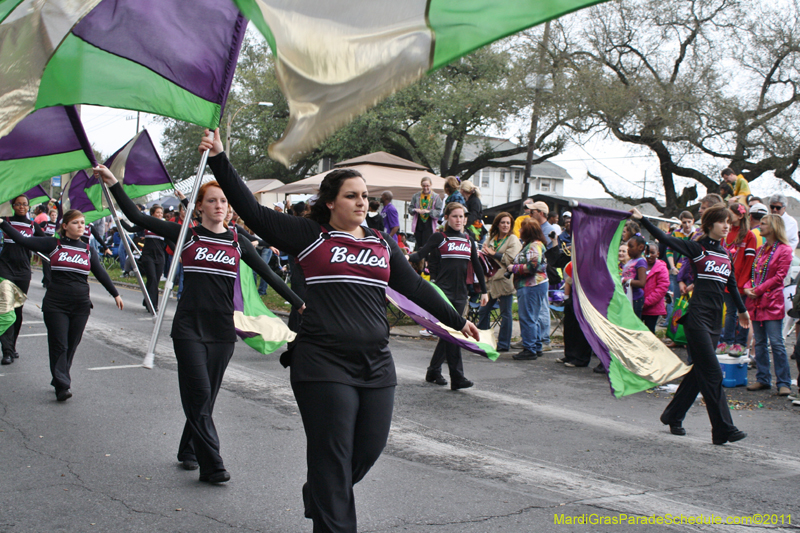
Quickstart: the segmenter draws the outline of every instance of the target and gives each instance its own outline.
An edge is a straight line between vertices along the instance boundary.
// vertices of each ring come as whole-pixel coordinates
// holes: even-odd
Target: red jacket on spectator
[[[767,273],[767,279],[753,289],[759,298],[753,299],[745,296],[745,303],[753,321],[782,320],[785,316],[784,280],[789,270],[793,256],[792,250],[789,245],[778,243],[778,246],[768,266]],[[762,247],[759,262],[756,266],[758,272],[769,256],[768,248],[765,243]],[[752,288],[752,279],[749,275],[746,281],[745,288]]]
[[[644,316],[661,316],[666,315],[665,297],[670,285],[669,273],[665,262],[657,259],[647,275],[645,289],[645,299],[642,314]]]
[[[757,240],[753,231],[748,231],[744,239],[741,243],[734,243],[738,232],[738,226],[732,226],[723,246],[727,249],[732,261],[738,288],[741,294],[745,284],[750,278],[752,265],[754,260],[757,246]]]

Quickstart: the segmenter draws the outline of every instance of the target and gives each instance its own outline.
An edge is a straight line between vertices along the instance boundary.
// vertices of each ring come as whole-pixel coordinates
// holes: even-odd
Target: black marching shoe
[[[527,349],[522,349],[524,350],[512,356],[514,360],[534,360],[539,357],[539,353],[534,353]]]
[[[473,382],[467,379],[462,380],[458,381],[453,380],[451,384],[451,390],[455,391],[456,390],[470,388],[475,384]]]
[[[0,364],[4,365],[8,365],[13,363],[14,361],[12,356],[10,355],[3,355],[2,359],[0,362]]]
[[[425,378],[426,382],[433,383],[442,386],[444,386],[448,384],[447,380],[443,377],[441,373],[427,373]]]
[[[738,429],[733,432],[722,438],[712,436],[712,443],[715,445],[722,445],[728,442],[732,443],[743,439],[748,435],[744,432]]]
[[[56,392],[56,397],[58,402],[63,402],[72,397],[72,393],[70,389],[63,389]]]
[[[15,351],[12,356],[14,360],[19,358],[19,353]]]
[[[186,459],[182,461],[182,468],[185,470],[190,471],[197,470],[199,467],[199,463],[195,460],[190,459]]]
[[[686,435],[686,430],[682,426],[682,422],[670,422],[662,413],[660,420],[664,425],[668,425],[670,429],[670,432],[674,435],[682,436]]]
[[[210,474],[200,475],[198,480],[202,482],[215,483],[223,483],[229,481],[231,477],[228,471],[223,469],[224,470],[217,471]]]
[[[600,363],[595,367],[593,368],[593,372],[596,373],[603,374],[607,374],[607,370],[603,367],[602,363]]]

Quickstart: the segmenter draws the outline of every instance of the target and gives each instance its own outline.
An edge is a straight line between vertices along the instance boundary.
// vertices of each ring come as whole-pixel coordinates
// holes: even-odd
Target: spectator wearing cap
[[[760,227],[761,220],[765,215],[769,214],[769,209],[762,203],[756,202],[751,205],[749,210],[751,231],[753,232],[756,238],[757,249],[763,245],[764,240],[761,234]]]
[[[740,203],[745,204],[747,197],[751,194],[748,181],[741,174],[737,175],[731,168],[724,168],[721,173],[723,179],[725,183],[729,184],[732,189],[732,194]]]
[[[798,235],[798,225],[796,219],[787,213],[786,210],[788,203],[787,197],[783,194],[777,193],[770,196],[769,208],[772,214],[776,214],[781,216],[784,222],[789,246],[794,250],[797,248],[800,238]]]
[[[534,202],[530,197],[523,202],[523,214],[519,216],[515,219],[514,226],[512,230],[512,233],[519,238],[520,236],[520,228],[524,220],[530,218],[532,209]]]
[[[744,302],[744,286],[750,279],[751,271],[757,248],[755,235],[750,231],[749,218],[746,207],[740,203],[733,203],[729,209],[733,216],[730,230],[722,244],[730,256],[740,296]],[[743,355],[747,343],[749,328],[744,328],[739,325],[734,297],[727,290],[723,295],[726,308],[723,332],[717,350],[717,354],[730,354],[736,356]]]
[[[548,250],[555,245],[555,229],[548,221],[549,207],[545,202],[539,201],[534,203],[531,212],[531,217],[539,223],[546,240],[546,246]]]
[[[274,202],[273,205],[273,209],[277,212],[281,213],[284,212],[284,204],[281,202]]]

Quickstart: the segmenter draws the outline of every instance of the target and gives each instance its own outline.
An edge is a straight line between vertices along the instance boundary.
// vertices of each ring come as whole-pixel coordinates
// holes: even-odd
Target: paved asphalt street
[[[423,382],[424,371],[435,344],[431,340],[391,339],[399,380],[393,426],[386,452],[356,490],[360,532],[455,532],[748,531],[800,529],[800,409],[769,391],[729,390],[735,423],[750,435],[736,445],[712,446],[708,418],[699,400],[684,422],[689,436],[673,437],[657,418],[671,396],[665,393],[641,393],[621,400],[613,399],[604,376],[554,363],[560,352],[551,352],[535,362],[516,362],[506,353],[495,363],[466,353],[465,372],[477,385],[459,393]],[[120,313],[100,285],[92,284],[94,310],[72,369],[74,398],[58,404],[49,384],[46,334],[39,307],[43,291],[35,272],[18,347],[21,357],[12,365],[0,367],[0,446],[3,468],[0,477],[0,532],[89,531],[210,531],[311,532],[311,522],[303,518],[301,490],[305,471],[305,437],[289,384],[276,353],[265,357],[239,342],[216,405],[215,418],[231,482],[217,487],[198,482],[197,473],[180,470],[175,455],[183,423],[168,321],[164,325],[154,370],[139,368],[152,328],[137,291],[121,289],[126,309]],[[570,519],[595,521],[637,515],[671,520],[716,517],[752,517],[753,522],[777,521],[778,525],[606,524],[570,523]]]

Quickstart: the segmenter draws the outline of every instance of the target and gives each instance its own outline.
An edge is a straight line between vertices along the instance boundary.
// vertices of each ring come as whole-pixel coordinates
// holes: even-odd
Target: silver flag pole
[[[116,225],[117,229],[121,236],[121,241],[125,249],[128,256],[132,258],[133,269],[135,273],[141,290],[143,294],[149,312],[154,316],[157,315],[147,290],[136,260],[132,253],[132,250],[128,241],[127,234],[122,226],[117,212],[112,201],[111,196],[105,183],[103,180],[99,180],[101,184],[102,190],[112,216]],[[122,266],[124,271],[124,264]]]
[[[173,281],[176,273],[181,251],[183,248],[188,230],[191,223],[196,200],[208,158],[208,149],[202,153],[201,160],[186,210],[186,215],[176,243],[173,260],[171,263],[164,291],[165,296],[156,316],[154,328],[142,366],[149,369],[153,369],[155,353],[154,352],[167,306],[170,299],[167,297],[171,292],[174,285]]]

